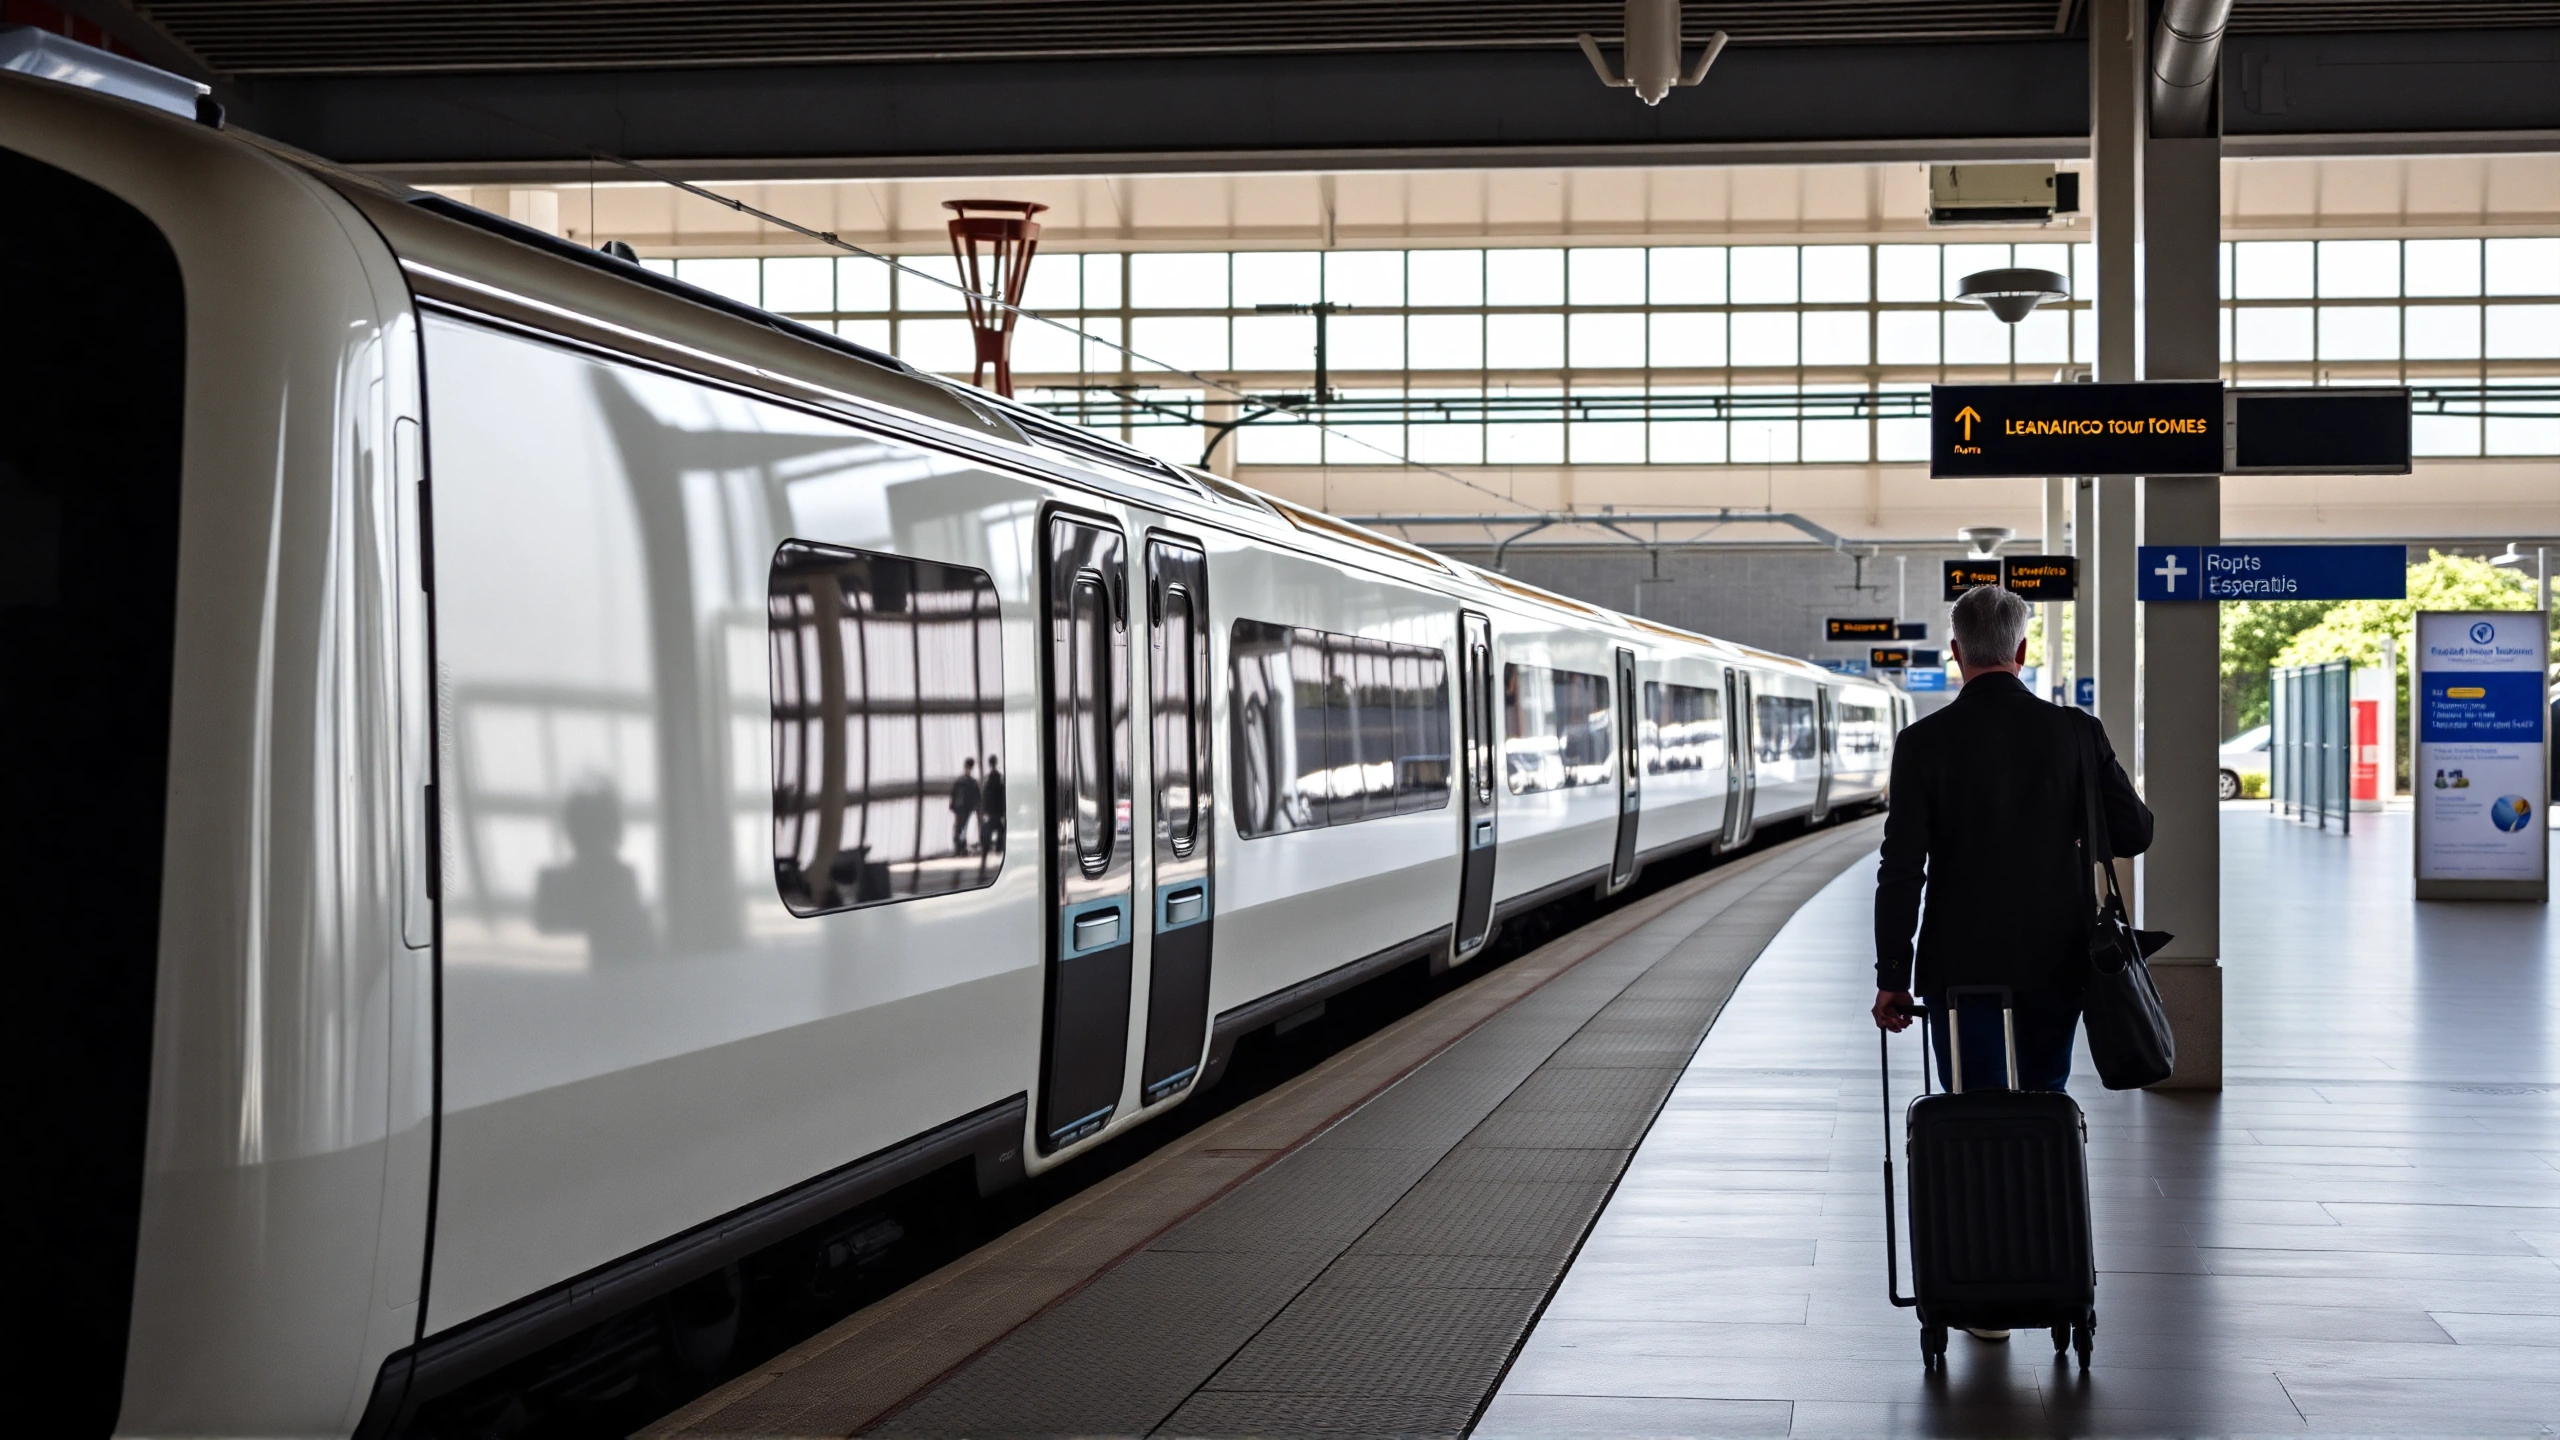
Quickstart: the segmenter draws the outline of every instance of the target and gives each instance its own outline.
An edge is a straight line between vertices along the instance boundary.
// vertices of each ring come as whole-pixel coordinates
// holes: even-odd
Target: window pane
[[[2013,327],[2014,361],[2023,364],[2066,364],[2069,342],[2069,314],[2061,309],[2040,308]]]
[[[966,320],[959,319],[906,319],[898,322],[896,329],[896,352],[899,358],[920,369],[936,373],[965,375],[971,372],[975,362],[974,338]]]
[[[1391,307],[1405,304],[1405,254],[1402,250],[1388,251],[1336,251],[1324,255],[1324,298],[1340,305]]]
[[[1652,463],[1723,464],[1727,457],[1727,426],[1724,422],[1707,420],[1654,421],[1649,427],[1649,453]]]
[[[2407,359],[2437,359],[2467,360],[2480,358],[2482,311],[2478,305],[2407,306],[2405,313]]]
[[[1869,423],[1863,419],[1808,419],[1802,423],[1801,447],[1803,461],[1836,463],[1865,462],[1869,457]]]
[[[1561,368],[1563,361],[1564,326],[1562,314],[1498,314],[1487,317],[1487,365],[1492,368]]]
[[[1134,254],[1130,259],[1131,300],[1134,308],[1177,308],[1194,309],[1225,308],[1228,303],[1228,256],[1223,253],[1202,254]]]
[[[1605,677],[1506,663],[1503,676],[1504,727],[1503,766],[1507,788],[1515,795],[1606,783],[1613,777],[1610,685]]]
[[[1246,370],[1312,371],[1315,324],[1313,315],[1241,315],[1233,320],[1233,365]]]
[[[1869,300],[1868,247],[1861,245],[1809,246],[1802,250],[1802,299],[1811,303],[1861,303]]]
[[[1484,303],[1484,252],[1469,250],[1435,250],[1415,252],[1409,275],[1410,303],[1416,306],[1470,306]]]
[[[1263,304],[1308,304],[1322,298],[1320,256],[1310,252],[1242,252],[1233,257],[1233,304],[1240,309]]]
[[[1237,454],[1239,465],[1292,465],[1321,463],[1323,450],[1323,431],[1313,424],[1294,420],[1274,418],[1243,425],[1237,431]]]
[[[1418,462],[1442,464],[1481,464],[1484,456],[1484,429],[1481,423],[1417,421],[1408,428],[1408,454]],[[1438,398],[1453,401],[1452,409],[1474,413],[1473,404],[1481,398],[1481,391],[1471,389],[1417,389],[1410,391],[1417,416],[1429,413],[1422,403]]]
[[[2095,300],[2097,287],[2097,277],[2094,244],[2076,243],[2071,246],[2072,258],[2072,298],[2080,300]],[[2225,286],[2220,293],[2227,296],[2227,273],[2228,263],[2227,246],[2221,246]]]
[[[1575,249],[1568,252],[1569,272],[1569,302],[1575,305],[1633,305],[1646,303],[1646,253],[1641,249]]]
[[[1577,421],[1569,426],[1569,459],[1574,464],[1642,464],[1646,457],[1646,425],[1635,411],[1612,411],[1610,419]],[[1606,390],[1576,390],[1578,394],[1609,395],[1642,395],[1641,389],[1614,389]]]
[[[1792,304],[1798,300],[1798,254],[1795,246],[1742,246],[1730,248],[1731,286],[1732,302],[1738,304]]]
[[[1747,465],[1756,464],[1791,463],[1797,459],[1797,422],[1792,420],[1744,419],[1732,421],[1729,439],[1730,463]]]
[[[929,311],[960,312],[966,309],[964,294],[958,289],[958,270],[952,257],[946,254],[898,257],[896,281],[896,307],[903,311]]]
[[[891,267],[879,261],[862,257],[844,257],[836,260],[836,307],[841,312],[886,312],[890,310]]]
[[[1645,366],[1645,316],[1639,313],[1586,313],[1570,316],[1570,362],[1575,368],[1636,369]]]
[[[685,258],[676,261],[674,278],[749,305],[762,305],[758,260],[750,258]]]
[[[1128,441],[1137,449],[1179,464],[1199,464],[1206,440],[1204,428],[1195,424],[1174,423],[1169,416],[1151,415],[1131,427]],[[1203,397],[1199,390],[1162,389],[1151,392],[1151,397],[1172,405],[1198,401]]]
[[[991,885],[1003,863],[1004,827],[988,801],[986,776],[1001,778],[1004,742],[1000,614],[993,582],[979,570],[790,541],[775,556],[768,592],[769,670],[773,721],[773,859],[777,888],[792,913],[804,916]]]
[[[1493,464],[1560,464],[1564,458],[1564,425],[1558,422],[1527,418],[1492,422],[1487,425],[1486,460]],[[1560,392],[1553,389],[1505,389],[1495,392],[1506,396],[1540,398],[1558,396]]]
[[[1943,252],[1943,299],[1953,300],[1958,296],[1961,282],[1965,276],[1985,270],[2004,268],[2011,266],[2011,247],[2006,244],[1969,243],[1944,246]]]
[[[2417,414],[2412,415],[2412,449],[2414,455],[2440,457],[2476,456],[2481,453],[2480,421],[2472,416]]]
[[[2308,298],[2313,294],[2313,243],[2308,241],[2240,242],[2235,244],[2236,297],[2241,299]]]
[[[2560,455],[2560,402],[2502,400],[2496,392],[2500,385],[2547,387],[2560,386],[2560,379],[2542,377],[2490,382],[2490,409],[2506,413],[2493,415],[2485,420],[2484,454],[2492,455]]]
[[[2070,246],[2062,243],[2023,243],[2012,245],[2012,261],[2013,266],[2045,269],[2063,275],[2067,280],[2070,275]]]
[[[2073,337],[2072,342],[2072,358],[2074,364],[2095,364],[2096,319],[2092,311],[2082,310],[2071,313]],[[2222,353],[2227,360],[2230,311],[2221,311],[2219,326],[2223,342]]]
[[[1789,365],[1797,363],[1797,312],[1738,312],[1731,316],[1731,363],[1738,366]]]
[[[1149,317],[1133,320],[1131,348],[1150,361],[1179,369],[1192,370],[1225,368],[1228,363],[1228,321],[1225,317],[1209,316],[1205,317]]]
[[[1347,423],[1335,421],[1328,423],[1324,449],[1325,463],[1335,465],[1371,465],[1400,463],[1404,453],[1403,426],[1394,424]]]
[[[2317,317],[2319,358],[2326,360],[2390,360],[2400,358],[2399,307],[2376,306],[2322,306]]]
[[[1083,265],[1083,304],[1087,310],[1118,309],[1122,304],[1122,273],[1123,257],[1117,254],[1085,255]]]
[[[2560,238],[2526,238],[2522,239],[2491,239],[2485,242],[2486,292],[2491,295],[2560,295]]]
[[[885,354],[895,354],[890,321],[886,319],[857,319],[837,322],[836,331],[840,336]],[[1075,368],[1071,362],[1065,369]]]
[[[2473,296],[2481,294],[2481,242],[2475,239],[2413,240],[2405,242],[2405,294],[2412,296]]]
[[[1072,311],[1081,308],[1081,258],[1070,254],[1045,257],[1036,256],[1028,271],[1021,304],[1033,312]]]
[[[1940,247],[1935,245],[1884,245],[1876,248],[1876,298],[1885,301],[1935,301],[1941,299]]]
[[[1012,364],[1015,371],[1021,373],[1073,373],[1078,367],[1078,345],[1076,331],[1026,318],[1018,323],[1012,343]],[[845,322],[879,324],[886,322]]]
[[[2396,297],[2399,293],[2399,242],[2391,240],[2325,241],[2318,245],[2318,285],[2321,298]]]
[[[1484,318],[1474,315],[1417,315],[1408,320],[1409,367],[1418,370],[1475,370],[1484,366]]]
[[[772,258],[764,262],[765,307],[788,315],[834,311],[833,282],[834,262],[829,256]]]
[[[1802,315],[1802,341],[1803,363],[1807,365],[1865,365],[1868,360],[1868,312],[1862,311],[1812,311]]]
[[[1650,251],[1650,303],[1657,305],[1723,304],[1726,299],[1726,250],[1722,247],[1665,247]]]
[[[2004,365],[2010,362],[2010,340],[2009,327],[1985,310],[1969,307],[1943,313],[1945,363],[1952,365],[1985,364]]]
[[[1083,345],[1084,371],[1093,374],[1121,373],[1131,363],[1118,347],[1122,336],[1122,321],[1116,317],[1089,317],[1082,322],[1081,329],[1089,338]]]
[[[1495,250],[1486,253],[1486,303],[1499,306],[1556,305],[1563,301],[1563,252],[1559,250]]]
[[[2236,314],[2236,357],[2240,362],[2290,361],[2313,359],[2313,311],[2307,307],[2241,309]]]
[[[1654,368],[1719,368],[1726,364],[1726,315],[1719,313],[1657,313],[1649,317],[1651,338],[1650,363]]]
[[[1329,318],[1328,367],[1338,370],[1396,370],[1404,368],[1404,318],[1396,315],[1375,316],[1338,313]]]
[[[2539,358],[2560,356],[2560,305],[2494,305],[2487,307],[2485,352],[2488,359]]]
[[[1940,313],[1935,311],[1883,311],[1877,315],[1877,346],[1879,363],[1890,365],[1933,365],[1939,362]]]
[[[1928,460],[1929,422],[1924,418],[1891,418],[1878,420],[1876,428],[1876,460],[1884,462],[1919,462]]]

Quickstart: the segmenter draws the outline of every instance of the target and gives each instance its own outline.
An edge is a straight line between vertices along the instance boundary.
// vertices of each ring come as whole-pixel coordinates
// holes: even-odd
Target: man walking
[[[981,788],[974,774],[975,760],[963,758],[961,775],[953,785],[948,804],[952,815],[952,849],[955,856],[965,856],[969,853],[967,837],[969,827],[981,805]]]
[[[982,854],[1001,854],[1004,845],[1006,828],[1006,783],[998,755],[990,754],[986,757],[986,766],[981,798],[980,840]]]
[[[2062,1090],[2066,1085],[2086,977],[2088,939],[2094,908],[2093,868],[2082,851],[2085,811],[2079,732],[2084,725],[2095,734],[2101,817],[2114,856],[2137,856],[2152,842],[2153,817],[2132,787],[2095,718],[2046,702],[2020,683],[2030,606],[2004,587],[1969,590],[1953,607],[1951,647],[1964,679],[1954,702],[1903,730],[1896,746],[1875,905],[1876,1024],[1892,1032],[1906,1029],[1914,989],[1941,1018],[1940,999],[1951,986],[1999,985],[2012,991],[2018,1084],[2028,1090]],[[1931,1025],[1941,1083],[1953,1089],[1949,1043],[1962,1044],[1963,1072],[1972,1089],[2006,1073],[1999,1011],[1978,1005],[1963,1017],[1964,1035],[1951,1038],[1947,1023]]]

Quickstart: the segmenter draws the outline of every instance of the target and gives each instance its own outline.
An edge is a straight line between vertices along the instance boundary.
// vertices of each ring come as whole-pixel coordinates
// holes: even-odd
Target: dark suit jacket
[[[2139,855],[2152,841],[2153,821],[2093,717],[2040,699],[2005,672],[1970,679],[1953,703],[1905,728],[1896,742],[1875,907],[1878,988],[1934,995],[1953,985],[1992,984],[2077,997],[2083,988],[2093,889],[2080,844],[2085,825],[2077,731],[2084,725],[2096,733],[2102,818],[2114,856]]]

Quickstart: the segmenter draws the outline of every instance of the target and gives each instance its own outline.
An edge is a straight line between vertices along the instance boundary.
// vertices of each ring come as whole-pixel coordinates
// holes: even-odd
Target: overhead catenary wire
[[[975,295],[983,303],[1067,332],[1080,341],[1104,346],[1142,364],[1197,383],[1243,403],[1258,405],[1385,457],[1408,468],[1432,474],[1516,508],[1532,511],[1536,508],[1505,493],[1309,417],[1274,396],[1258,396],[1227,383],[1154,358],[1121,343],[1096,336],[1078,327],[993,296]],[[582,146],[592,158],[624,168],[670,187],[845,252],[884,263],[899,273],[967,295],[976,294],[966,287],[847,240],[836,233],[809,227],[647,165],[591,146]]]

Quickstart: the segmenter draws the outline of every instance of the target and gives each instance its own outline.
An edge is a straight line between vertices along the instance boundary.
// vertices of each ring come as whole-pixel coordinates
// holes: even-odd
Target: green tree
[[[2298,631],[2273,657],[2276,665],[2300,665],[2343,659],[2362,667],[2379,666],[2387,642],[2395,652],[2398,690],[2395,703],[2400,773],[2405,778],[2409,755],[2409,655],[2415,615],[2420,611],[2529,610],[2536,604],[2531,577],[2474,558],[2430,552],[2428,559],[2407,568],[2407,598],[2400,600],[2361,600],[2336,602],[2314,623]]]
[[[2320,622],[2340,601],[2235,601],[2220,605],[2222,734],[2226,739],[2268,721],[2270,708],[2268,673],[2276,658],[2295,637]]]

